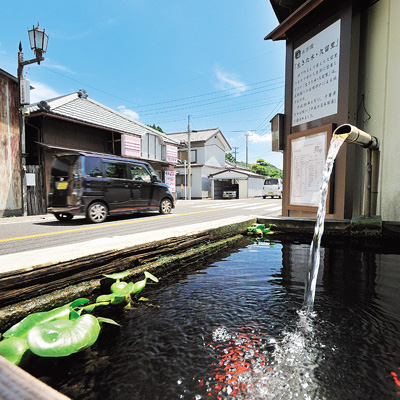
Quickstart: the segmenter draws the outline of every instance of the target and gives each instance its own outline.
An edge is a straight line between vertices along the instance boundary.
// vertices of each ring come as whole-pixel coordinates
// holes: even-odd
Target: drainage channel
[[[125,279],[133,280],[145,271],[150,271],[161,278],[173,272],[218,252],[225,248],[231,248],[243,239],[248,226],[257,221],[254,217],[240,217],[227,220],[221,220],[179,228],[154,232],[149,236],[140,234],[97,241],[86,242],[79,246],[67,246],[23,253],[1,257],[0,284],[0,330],[3,332],[29,314],[54,308],[67,303],[72,299],[80,297],[89,297],[100,292],[104,279],[102,275],[123,271],[130,272]],[[6,399],[22,398],[27,399],[69,399],[0,356],[0,397]]]
[[[257,217],[242,217],[233,219],[209,222],[179,229],[152,232],[150,239],[142,234],[116,238],[109,238],[101,243],[95,241],[84,243],[78,248],[48,249],[45,255],[33,252],[13,255],[8,258],[0,257],[0,302],[3,306],[0,310],[0,332],[4,331],[27,315],[34,312],[43,311],[65,304],[72,299],[80,297],[88,297],[101,292],[103,275],[123,271],[130,271],[127,280],[134,280],[146,270],[161,278],[207,257],[238,245],[245,238],[244,233],[252,223],[272,224],[276,225],[277,236],[291,234],[299,236],[312,233],[314,221],[310,219],[269,218]],[[0,369],[5,379],[0,379],[0,398],[16,398],[16,393],[24,393],[24,398],[30,399],[43,398],[66,398],[51,389],[17,367],[1,359]],[[328,221],[327,231],[330,235],[343,238],[349,236],[354,228],[351,221]]]

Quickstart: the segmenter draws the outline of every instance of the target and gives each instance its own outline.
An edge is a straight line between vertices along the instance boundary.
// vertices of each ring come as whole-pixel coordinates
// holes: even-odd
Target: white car
[[[227,190],[223,191],[223,196],[221,196],[225,199],[226,198],[230,199],[231,198],[236,198],[237,194],[237,192],[233,190]]]
[[[264,199],[268,196],[271,196],[272,199],[275,196],[279,197],[277,198],[282,198],[282,179],[278,178],[269,178],[265,179],[262,191],[262,196]]]

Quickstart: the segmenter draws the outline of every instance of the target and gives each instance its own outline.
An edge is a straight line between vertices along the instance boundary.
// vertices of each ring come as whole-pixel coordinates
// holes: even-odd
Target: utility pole
[[[187,184],[188,186],[188,200],[191,200],[191,138],[190,119],[190,115],[188,115],[188,170],[187,168],[188,174]]]
[[[248,138],[251,134],[252,133],[248,132],[245,134],[246,138],[246,167],[248,167]]]
[[[237,150],[240,148],[238,147],[233,147],[234,153],[234,159],[236,165],[237,159]]]

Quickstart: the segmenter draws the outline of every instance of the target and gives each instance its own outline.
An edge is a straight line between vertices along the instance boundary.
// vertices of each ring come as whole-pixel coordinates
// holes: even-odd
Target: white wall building
[[[191,162],[191,199],[202,199],[211,197],[211,181],[209,175],[225,170],[225,152],[232,149],[219,128],[205,130],[191,131],[191,154],[190,158]],[[180,142],[184,148],[179,149],[178,157],[183,163],[175,166],[176,176],[176,188],[177,198],[185,198],[185,192],[187,192],[187,162],[188,158],[187,153],[188,132],[175,133],[168,134],[169,137]]]

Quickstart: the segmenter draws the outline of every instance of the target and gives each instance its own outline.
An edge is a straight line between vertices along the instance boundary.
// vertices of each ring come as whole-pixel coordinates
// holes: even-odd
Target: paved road
[[[171,215],[160,215],[156,213],[145,213],[127,216],[109,218],[104,224],[90,224],[83,218],[76,217],[71,222],[60,222],[51,215],[9,218],[0,219],[0,255],[3,255],[76,243],[80,243],[90,240],[101,238],[110,238],[144,232],[154,231],[155,239],[157,230],[213,221],[242,215],[247,216],[279,216],[281,212],[281,200],[256,198],[257,199],[229,200],[206,200],[178,201]]]

